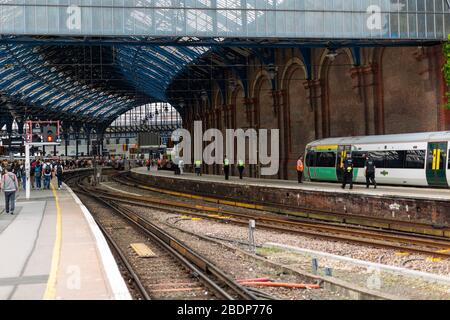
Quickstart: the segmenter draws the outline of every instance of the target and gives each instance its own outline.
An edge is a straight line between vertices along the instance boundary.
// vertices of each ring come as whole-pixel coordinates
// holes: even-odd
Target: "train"
[[[305,152],[305,164],[304,175],[306,180],[320,182],[341,182],[343,177],[343,162],[349,152],[354,162],[354,173],[353,182],[358,183],[366,183],[364,170],[365,156],[369,155],[374,161],[376,166],[376,179],[378,184],[424,187],[449,188],[450,184],[450,162],[449,156],[450,130],[440,132],[433,132],[363,136],[328,138],[317,140],[307,144]]]

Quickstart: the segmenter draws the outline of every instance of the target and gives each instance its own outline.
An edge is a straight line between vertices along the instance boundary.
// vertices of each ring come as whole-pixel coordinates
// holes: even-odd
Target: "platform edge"
[[[123,278],[120,272],[116,262],[106,240],[90,212],[73,191],[67,184],[63,183],[64,186],[71,195],[75,201],[80,207],[92,233],[96,241],[96,246],[101,258],[103,266],[115,299],[118,300],[132,300],[131,295]]]

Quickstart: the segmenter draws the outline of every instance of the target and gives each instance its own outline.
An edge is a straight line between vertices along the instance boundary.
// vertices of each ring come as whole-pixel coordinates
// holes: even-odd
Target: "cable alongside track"
[[[206,259],[178,240],[151,222],[135,213],[131,210],[120,205],[118,202],[120,200],[117,196],[113,199],[104,196],[104,194],[97,189],[86,185],[81,182],[83,175],[70,178],[77,181],[78,192],[81,192],[113,210],[128,222],[146,234],[153,243],[166,252],[165,258],[175,259],[180,264],[196,279],[198,279],[196,289],[198,289],[198,283],[210,290],[216,298],[231,300],[235,299],[254,300],[258,298],[255,294],[239,284]],[[130,272],[139,289],[146,287],[131,268]],[[181,288],[165,289],[165,292],[181,292],[185,289],[188,291],[193,287],[189,283],[188,288]],[[160,263],[159,265],[163,272],[170,278],[170,271],[163,268],[169,263]],[[144,289],[142,295],[146,298],[152,297],[152,290],[149,292]],[[174,283],[174,281],[167,280],[166,283]],[[108,237],[112,244],[115,242],[109,237]],[[106,235],[107,233],[103,227],[103,231]],[[128,259],[121,257],[125,261]],[[158,291],[162,290],[153,290],[153,292]]]

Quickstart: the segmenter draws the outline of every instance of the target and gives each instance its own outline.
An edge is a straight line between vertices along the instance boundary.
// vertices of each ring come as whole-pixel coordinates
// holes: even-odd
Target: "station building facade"
[[[198,100],[185,111],[184,118],[184,127],[192,131],[194,120],[203,121],[204,130],[211,128],[227,129],[250,128],[280,129],[280,170],[277,176],[271,177],[281,179],[296,179],[295,165],[299,155],[304,154],[306,144],[316,139],[328,137],[405,133],[431,131],[450,130],[450,110],[445,109],[445,93],[447,89],[442,74],[442,68],[444,61],[442,45],[431,46],[362,48],[360,54],[361,62],[356,66],[352,50],[344,48],[337,50],[337,56],[333,59],[328,58],[328,49],[312,49],[311,77],[306,76],[307,70],[299,49],[275,49],[277,72],[272,76],[256,57],[250,58],[247,68],[249,92],[246,99],[242,85],[238,78],[227,80],[239,84],[227,93],[225,102],[218,86],[214,87],[211,100]],[[221,174],[221,166],[205,166],[207,173]],[[248,176],[258,177],[257,168],[251,166],[246,172]]]

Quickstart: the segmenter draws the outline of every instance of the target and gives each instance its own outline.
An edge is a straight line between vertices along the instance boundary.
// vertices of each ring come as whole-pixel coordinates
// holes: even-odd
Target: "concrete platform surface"
[[[62,190],[58,191],[53,187],[49,190],[32,190],[31,199],[27,200],[23,191],[18,192],[15,214],[11,215],[4,212],[4,195],[0,194],[0,299],[28,300],[49,299],[132,299],[104,237],[89,212],[71,190],[65,184]]]
[[[202,176],[197,176],[192,173],[185,173],[182,175],[174,175],[175,172],[163,170],[154,170],[148,171],[146,167],[132,168],[133,172],[141,174],[149,174],[155,176],[168,177],[176,179],[199,180],[228,184],[252,186],[275,188],[295,189],[299,190],[320,192],[337,194],[354,194],[375,196],[382,197],[386,196],[391,197],[395,197],[430,200],[450,200],[450,189],[424,188],[417,187],[387,186],[380,185],[375,189],[371,188],[367,190],[365,185],[355,184],[353,190],[346,189],[344,190],[341,188],[339,183],[313,182],[304,182],[299,185],[297,181],[291,180],[259,179],[246,177],[242,180],[235,176],[230,176],[230,180],[226,181],[223,176],[202,174]]]

